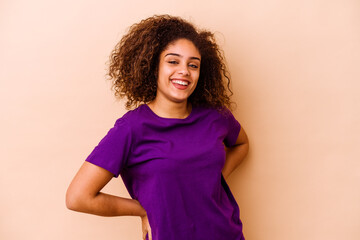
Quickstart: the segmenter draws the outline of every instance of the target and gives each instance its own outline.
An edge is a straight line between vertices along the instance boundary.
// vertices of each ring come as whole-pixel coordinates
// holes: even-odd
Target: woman
[[[242,232],[242,224],[239,218],[239,208],[225,180],[248,153],[248,140],[244,130],[230,112],[229,81],[223,59],[212,33],[196,30],[194,26],[183,19],[166,15],[149,17],[132,27],[116,46],[111,55],[109,74],[116,96],[127,98],[126,106],[129,111],[116,121],[114,125],[87,158],[74,178],[67,191],[66,202],[68,208],[72,210],[104,216],[140,216],[142,221],[143,238],[157,240],[191,240],[212,239],[237,240],[244,239]],[[121,176],[132,199],[102,193],[101,190],[113,177]]]

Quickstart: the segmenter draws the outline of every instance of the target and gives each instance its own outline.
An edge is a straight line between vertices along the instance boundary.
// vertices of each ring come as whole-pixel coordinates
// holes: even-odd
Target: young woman
[[[112,80],[116,96],[127,98],[126,106],[129,111],[117,120],[113,126],[89,155],[69,186],[66,197],[67,207],[72,210],[104,216],[140,216],[142,221],[143,238],[153,240],[244,240],[238,206],[225,180],[248,153],[248,140],[244,129],[234,117],[230,110],[229,83],[223,58],[211,32],[198,30],[190,23],[180,18],[166,15],[149,17],[132,27],[116,46],[111,55],[109,75]],[[101,192],[102,188],[113,178],[120,175],[132,199],[111,195]]]

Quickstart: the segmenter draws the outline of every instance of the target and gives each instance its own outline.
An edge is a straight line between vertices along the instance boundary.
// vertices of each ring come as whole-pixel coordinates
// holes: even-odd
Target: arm
[[[228,177],[236,168],[242,161],[248,153],[249,145],[248,138],[242,126],[236,142],[234,146],[229,148],[226,148],[226,158],[222,173],[225,179],[229,178]]]
[[[85,161],[72,181],[66,193],[66,206],[71,210],[87,213],[103,216],[135,216],[146,217],[146,211],[137,200],[119,197],[100,192],[103,187],[112,179],[113,175],[112,173],[100,167]]]
[[[71,183],[66,194],[66,206],[71,210],[87,213],[103,216],[140,216],[142,221],[143,240],[145,239],[147,234],[149,234],[149,239],[151,240],[152,238],[151,228],[148,219],[146,211],[137,200],[119,197],[100,192],[103,187],[113,178],[113,174],[107,170],[85,161]]]

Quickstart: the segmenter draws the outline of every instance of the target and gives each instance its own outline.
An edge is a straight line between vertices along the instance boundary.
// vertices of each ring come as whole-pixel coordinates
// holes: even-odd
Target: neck
[[[174,118],[183,119],[189,116],[192,110],[192,108],[191,104],[187,101],[182,102],[178,103],[174,102],[163,102],[156,99],[151,102],[147,104],[153,112],[157,115],[161,117],[168,118]]]

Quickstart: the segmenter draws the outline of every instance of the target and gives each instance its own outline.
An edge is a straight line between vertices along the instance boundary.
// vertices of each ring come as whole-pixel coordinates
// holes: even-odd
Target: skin
[[[200,73],[201,57],[200,53],[191,41],[184,39],[180,39],[171,44],[160,54],[159,67],[158,85],[156,98],[151,102],[147,104],[158,116],[166,118],[186,118],[190,113],[192,108],[187,100],[196,87]],[[84,162],[69,186],[66,195],[66,206],[71,210],[103,216],[140,216],[142,224],[143,240],[148,233],[150,240],[152,240],[151,228],[148,219],[146,211],[137,200],[125,198],[108,194],[101,192],[104,186],[113,178],[113,174],[102,168],[88,162]],[[242,127],[234,147],[226,148],[226,160],[222,172],[225,179],[233,172],[247,154],[249,146],[247,136]],[[180,89],[175,87],[172,80],[178,80],[187,81],[189,84],[186,89]]]
[[[147,105],[159,116],[167,118],[185,118],[191,113],[191,105],[187,103],[187,99],[192,93],[196,87],[200,73],[201,55],[197,49],[191,41],[184,39],[180,39],[169,45],[160,55],[159,64],[158,86],[155,99]],[[182,90],[175,87],[172,81],[174,80],[180,80],[188,82],[189,84],[186,89]]]

